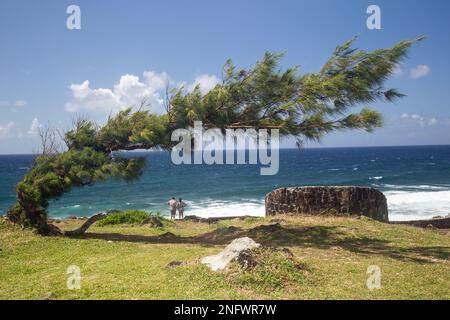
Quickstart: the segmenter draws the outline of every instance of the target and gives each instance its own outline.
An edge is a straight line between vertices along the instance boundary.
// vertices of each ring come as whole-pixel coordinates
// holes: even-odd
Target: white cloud
[[[104,114],[115,113],[128,107],[139,105],[145,99],[151,106],[154,111],[161,111],[161,107],[163,102],[161,93],[169,79],[166,73],[148,72],[144,72],[142,81],[138,76],[127,74],[122,76],[112,89],[108,88],[91,88],[89,79],[80,84],[73,84],[69,87],[72,95],[71,100],[64,105],[67,112],[74,112],[85,111]]]
[[[130,74],[126,74],[120,77],[119,81],[111,88],[92,88],[89,79],[79,84],[73,84],[69,86],[71,97],[65,106],[65,110],[69,112],[90,112],[100,114],[114,114],[128,107],[139,105],[144,99],[150,106],[151,110],[157,113],[164,113],[163,98],[166,85],[173,82],[166,72],[158,73],[152,71],[147,71],[143,73],[142,80],[137,76]],[[201,92],[204,94],[211,90],[219,82],[217,76],[204,74],[195,78],[193,84],[178,83],[178,87],[184,86],[187,90],[192,91],[196,85],[200,85]]]
[[[418,79],[426,76],[430,74],[431,73],[431,69],[426,65],[419,65],[416,67],[411,69],[410,72],[410,78],[414,79]]]
[[[192,84],[186,88],[190,91],[194,90],[197,85],[199,85],[201,93],[205,94],[211,90],[219,83],[219,79],[214,75],[203,74],[198,76],[197,76]]]
[[[412,124],[418,124],[422,127],[430,126],[434,126],[438,124],[445,124],[446,121],[439,121],[437,118],[433,117],[430,118],[416,114],[413,114],[403,113],[400,118],[404,121],[408,122]]]
[[[8,101],[4,100],[1,100],[0,103],[0,107],[22,107],[26,105],[27,105],[27,101],[23,100],[17,100],[13,102]]]
[[[0,125],[0,138],[8,136],[14,127],[15,127],[15,123],[12,121],[11,121],[6,124],[2,125]]]
[[[37,118],[34,118],[31,123],[30,128],[28,132],[29,135],[36,136],[38,134],[39,130],[42,126],[38,120]]]
[[[27,101],[23,100],[17,100],[16,102],[15,100],[14,106],[17,107],[22,107],[26,105],[27,105]]]

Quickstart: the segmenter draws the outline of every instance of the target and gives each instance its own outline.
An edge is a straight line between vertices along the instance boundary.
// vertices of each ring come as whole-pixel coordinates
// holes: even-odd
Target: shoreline
[[[390,221],[385,224],[398,225],[406,225],[423,228],[450,229],[450,215],[444,217],[437,217],[430,219],[415,220],[403,221]],[[251,216],[247,215],[237,216],[202,217],[194,215],[186,215],[184,219],[175,219],[175,221],[185,221],[211,224],[215,224],[221,221],[232,220],[263,219],[267,216]],[[48,221],[50,223],[60,224],[61,223],[65,224],[69,222],[81,220],[81,221],[85,221],[89,219],[89,217],[83,217],[72,216],[64,218],[49,218]],[[297,215],[287,215],[293,217],[315,217],[320,218],[321,216],[326,217],[362,217],[360,216],[344,216],[322,215]],[[269,217],[276,220],[277,215]]]
[[[448,201],[450,193],[450,184],[446,190],[441,190],[439,186],[434,187],[426,186],[410,186],[411,188],[416,187],[416,190],[404,190],[400,189],[384,190],[378,186],[367,186],[368,187],[377,189],[383,193],[387,200],[389,215],[389,219],[393,221],[403,221],[430,220],[437,216],[446,217],[450,212],[450,201]],[[188,215],[193,215],[204,218],[216,217],[239,216],[247,215],[261,217],[265,216],[265,197],[259,197],[257,198],[248,198],[240,200],[232,199],[211,199],[203,200],[195,199],[187,201],[188,207],[184,214]],[[103,206],[100,205],[91,207],[77,202],[61,208],[60,212],[58,207],[52,207],[49,211],[49,217],[55,219],[68,217],[73,215],[90,217],[92,212],[98,212],[111,209],[115,209],[124,211],[129,210],[134,210],[150,212],[159,212],[165,215],[169,216],[166,206],[153,204],[152,206],[138,205],[126,206],[119,204],[114,208],[114,204]]]

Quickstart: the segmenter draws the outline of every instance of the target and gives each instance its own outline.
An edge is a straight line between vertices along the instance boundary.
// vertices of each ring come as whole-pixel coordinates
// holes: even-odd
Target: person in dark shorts
[[[182,198],[179,198],[179,201],[177,203],[177,207],[179,215],[179,219],[184,219],[184,208],[188,205],[184,202],[183,202]]]

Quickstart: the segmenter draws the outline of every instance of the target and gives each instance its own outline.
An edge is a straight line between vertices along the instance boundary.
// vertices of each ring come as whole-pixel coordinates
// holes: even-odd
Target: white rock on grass
[[[234,240],[221,252],[219,254],[202,258],[201,263],[206,265],[213,271],[223,270],[227,267],[229,263],[236,259],[242,251],[249,250],[260,247],[260,245],[250,238],[246,237],[242,237]]]

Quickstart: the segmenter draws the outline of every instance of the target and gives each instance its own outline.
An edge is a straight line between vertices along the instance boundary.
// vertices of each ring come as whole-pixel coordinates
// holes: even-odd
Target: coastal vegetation
[[[190,220],[173,222],[157,228],[139,224],[94,224],[85,234],[75,237],[43,237],[0,217],[0,299],[450,299],[449,283],[450,273],[450,238],[447,230],[387,224],[362,217],[302,216],[280,216],[270,218],[255,218],[220,220],[215,223],[197,222]],[[258,253],[255,268],[245,269],[235,262],[225,272],[214,272],[198,262],[202,257],[217,254],[234,239],[245,235],[267,247],[288,248],[294,257],[286,260],[282,253],[276,254],[263,251]],[[381,273],[381,288],[370,290],[367,286],[369,266],[379,266]],[[69,265],[80,267],[80,288],[72,290],[67,287]],[[63,230],[71,230],[78,227],[84,220],[72,220],[53,221]]]
[[[8,220],[26,227],[33,227],[43,234],[64,234],[56,227],[47,223],[47,211],[50,199],[58,198],[75,187],[91,185],[97,181],[113,178],[129,180],[137,179],[143,172],[144,158],[120,157],[116,152],[155,148],[169,149],[173,144],[170,137],[173,130],[192,126],[195,121],[201,121],[206,128],[235,129],[255,128],[278,129],[281,135],[295,137],[300,146],[305,140],[319,140],[325,135],[335,131],[358,129],[370,131],[382,125],[382,116],[367,105],[380,101],[391,102],[404,95],[394,89],[385,87],[385,83],[408,52],[412,45],[421,39],[400,42],[390,48],[374,50],[370,52],[353,48],[354,38],[336,48],[330,58],[318,72],[300,75],[297,66],[283,70],[280,66],[281,54],[268,53],[250,69],[237,69],[230,59],[224,66],[222,82],[206,94],[202,94],[199,85],[192,91],[187,91],[183,88],[167,89],[166,112],[163,116],[144,110],[145,104],[136,109],[129,108],[108,119],[105,125],[99,126],[89,119],[82,118],[75,120],[73,129],[61,135],[65,143],[65,150],[57,149],[56,134],[49,132],[41,133],[43,144],[40,156],[36,158],[33,166],[16,187],[17,203],[7,211]]]
[[[103,219],[97,222],[99,226],[113,225],[128,224],[142,224],[149,218],[153,217],[157,219],[162,222],[167,220],[159,213],[148,212],[136,210],[130,210],[128,211],[124,211],[114,212],[109,214]]]

